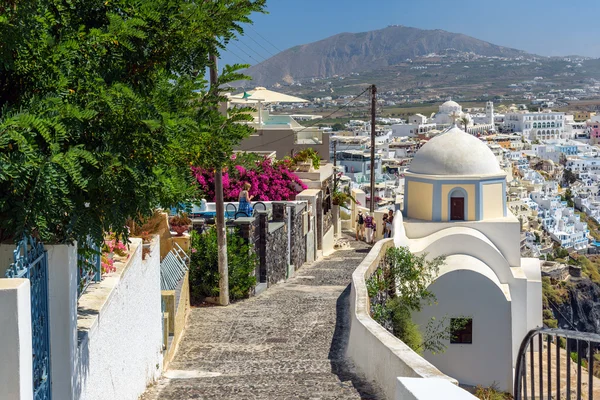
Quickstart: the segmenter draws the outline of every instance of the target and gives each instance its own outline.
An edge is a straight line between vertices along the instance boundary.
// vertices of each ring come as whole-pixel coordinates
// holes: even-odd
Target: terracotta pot
[[[299,172],[310,172],[312,168],[312,164],[309,162],[298,162],[296,170]]]
[[[187,231],[188,230],[188,226],[187,225],[184,225],[180,226],[172,226],[171,228],[175,233],[176,231],[178,237],[183,236],[183,233]]]

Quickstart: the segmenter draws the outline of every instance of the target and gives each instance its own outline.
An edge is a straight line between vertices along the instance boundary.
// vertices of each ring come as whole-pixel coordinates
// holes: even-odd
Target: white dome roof
[[[447,131],[431,139],[417,152],[407,172],[416,174],[437,175],[468,176],[497,175],[504,173],[493,153],[485,143],[455,126]]]
[[[460,106],[459,104],[454,101],[449,100],[451,101],[447,101],[441,105],[443,106],[441,107],[455,107],[459,108]]]

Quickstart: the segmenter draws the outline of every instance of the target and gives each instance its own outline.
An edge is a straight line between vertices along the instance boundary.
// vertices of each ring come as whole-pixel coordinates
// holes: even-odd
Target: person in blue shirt
[[[252,207],[250,202],[253,197],[248,193],[251,188],[251,183],[245,182],[242,190],[239,195],[239,207],[238,212],[244,212],[248,217],[252,216]]]

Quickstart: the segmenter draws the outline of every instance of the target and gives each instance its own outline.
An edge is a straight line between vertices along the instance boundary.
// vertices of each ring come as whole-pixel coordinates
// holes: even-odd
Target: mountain
[[[307,79],[329,77],[335,75],[345,75],[389,67],[404,62],[408,59],[424,56],[432,53],[443,54],[449,51],[460,52],[470,52],[483,56],[516,57],[529,55],[520,50],[499,46],[464,35],[440,30],[426,30],[402,26],[390,26],[384,29],[360,33],[341,33],[313,43],[292,47],[259,64],[250,67],[245,73],[253,77],[252,86],[270,86],[277,83],[290,83]]]

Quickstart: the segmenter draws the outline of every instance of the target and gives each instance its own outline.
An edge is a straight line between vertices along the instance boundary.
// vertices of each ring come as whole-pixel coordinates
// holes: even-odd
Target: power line
[[[264,50],[265,50],[269,55],[274,56],[276,55],[274,54],[257,41],[251,36],[247,33],[244,36],[249,38]]]
[[[236,44],[233,42],[229,42],[232,44],[241,51],[245,54],[251,59],[255,61],[256,63],[260,63],[260,61],[256,60],[253,56],[248,53]]]
[[[257,35],[268,43],[279,52],[282,52],[282,50],[280,49],[272,43],[267,39],[264,37],[257,31],[251,26],[253,25],[248,25],[249,28],[254,31]]]
[[[260,58],[262,58],[263,61],[267,59],[267,58],[251,47],[244,42],[243,42],[238,39],[237,42],[242,45],[247,49],[255,54]]]
[[[556,305],[555,303],[554,303],[547,297],[548,302],[550,303],[563,318],[571,327],[573,330],[578,331],[578,329],[570,322],[568,318],[565,317],[565,316],[559,309]]]
[[[283,140],[295,135],[307,129],[312,127],[321,121],[317,118],[313,124],[306,126],[298,131],[294,131],[293,133],[289,134],[277,139],[270,142],[264,143],[258,146],[256,146],[244,151],[249,151]],[[330,117],[342,109],[348,106],[360,97],[365,93],[371,89],[370,85],[369,87],[349,101],[331,113],[321,119],[325,119]]]
[[[245,59],[241,57],[237,54],[229,49],[226,49],[226,51],[230,53],[239,59],[244,64],[250,64]]]

